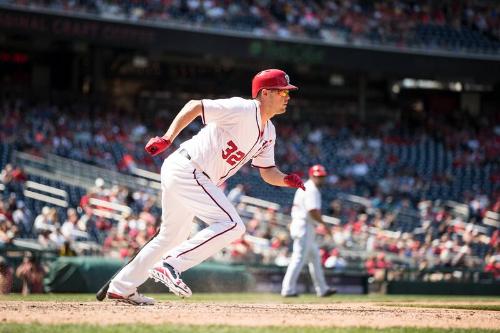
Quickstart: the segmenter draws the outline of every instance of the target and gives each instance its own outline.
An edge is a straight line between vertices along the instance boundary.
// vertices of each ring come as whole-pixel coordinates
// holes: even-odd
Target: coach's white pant
[[[297,293],[297,282],[302,269],[305,264],[308,263],[308,267],[315,289],[317,295],[320,296],[324,294],[328,289],[324,276],[319,253],[319,249],[315,241],[315,232],[313,224],[302,221],[293,221],[291,224],[304,223],[298,232],[294,232],[293,227],[292,230],[291,235],[294,241],[293,246],[293,252],[282,285],[282,289],[281,293],[283,296]]]
[[[134,259],[120,271],[110,284],[109,291],[125,295],[132,293],[148,278],[148,270],[156,265],[163,258],[178,271],[182,272],[200,263],[240,237],[245,231],[245,227],[241,219],[232,205],[221,190],[205,175],[200,171],[196,169],[192,162],[177,152],[173,152],[164,162],[161,171],[162,201],[162,224],[159,232],[137,255]],[[191,239],[187,240],[192,227],[192,221],[195,216],[207,223],[208,227],[195,234]]]

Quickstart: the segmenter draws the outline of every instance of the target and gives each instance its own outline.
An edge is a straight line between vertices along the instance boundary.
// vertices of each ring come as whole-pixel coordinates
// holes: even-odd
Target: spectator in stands
[[[12,171],[12,181],[18,184],[22,184],[28,180],[27,176],[22,167],[16,165]]]
[[[33,219],[31,211],[27,208],[25,202],[19,199],[16,204],[16,209],[13,213],[13,220],[16,225],[20,231],[20,237],[30,237],[31,235],[33,224]]]
[[[255,255],[252,249],[251,243],[246,240],[243,234],[241,237],[230,244],[228,248],[230,255],[232,261],[241,263],[246,262],[251,262],[255,260]]]
[[[128,243],[123,231],[119,231],[117,227],[111,229],[103,243],[103,253],[110,257],[123,259],[128,254],[122,255],[122,249],[126,249]]]
[[[2,295],[9,294],[11,291],[13,283],[13,272],[14,274],[12,267],[9,265],[4,257],[0,256],[0,295]]]
[[[11,220],[12,216],[11,211],[10,211],[8,206],[4,201],[0,200],[0,217],[5,219],[7,220]]]
[[[42,247],[47,249],[52,248],[57,248],[57,244],[51,239],[51,236],[52,230],[48,229],[40,229],[38,237],[38,242]]]
[[[42,209],[40,214],[35,218],[34,225],[34,230],[35,232],[39,232],[41,230],[53,230],[59,226],[53,224],[53,222],[51,219],[51,211],[50,207],[46,206],[45,205]]]
[[[235,206],[236,206],[241,202],[241,198],[244,194],[245,196],[245,186],[242,184],[237,184],[228,194],[228,200]]]
[[[80,229],[78,225],[79,219],[76,209],[70,207],[67,211],[67,219],[63,224],[61,228],[61,232],[67,240],[73,241],[76,240],[88,240],[89,236],[86,232]]]
[[[39,261],[39,259],[28,252],[24,255],[23,261],[16,271],[16,276],[22,280],[22,294],[26,295],[34,293],[44,293],[43,281],[45,274],[45,270]]]
[[[372,277],[375,275],[376,265],[376,257],[377,256],[373,255],[366,260],[365,265],[365,269],[368,275]]]
[[[62,233],[61,227],[58,227],[49,234],[50,241],[54,244],[56,248],[60,248],[63,245],[66,240],[65,236]]]
[[[336,247],[330,251],[330,253],[325,262],[324,265],[327,268],[331,268],[337,271],[341,271],[345,269],[347,265],[347,264],[346,260],[342,257],[340,256],[339,251]]]
[[[2,170],[0,174],[0,180],[4,185],[8,186],[13,179],[13,174],[12,176],[13,170],[13,166],[10,164],[6,164],[4,168]]]
[[[18,231],[17,228],[14,223],[10,220],[6,218],[6,216],[0,214],[0,248],[1,248],[8,244],[11,244],[14,238],[15,238]]]
[[[77,252],[73,249],[72,244],[73,243],[69,240],[65,240],[63,244],[59,247],[59,255],[62,256],[69,256],[74,257],[72,256],[77,256]]]
[[[108,200],[108,197],[110,193],[109,189],[105,187],[105,182],[103,178],[99,177],[95,179],[95,185],[91,191],[91,197],[102,200]]]
[[[51,207],[47,216],[48,224],[57,228],[61,226],[61,224],[59,220],[59,216],[56,208],[55,207]]]
[[[376,256],[372,256],[367,260],[365,264],[365,268],[368,274],[373,277],[375,281],[384,281],[386,272],[391,266],[390,262],[386,260],[385,253],[379,252]]]
[[[338,42],[392,45],[399,47],[416,47],[430,49],[438,48],[456,51],[463,51],[469,49],[476,52],[478,48],[484,52],[497,50],[495,41],[500,35],[497,14],[498,10],[495,1],[454,2],[434,8],[421,2],[394,1],[389,4],[381,0],[366,2],[360,0],[344,1],[329,0],[307,5],[298,0],[270,2],[245,0],[236,2],[196,1],[133,2],[88,1],[84,2],[37,1],[35,6],[47,7],[51,10],[63,10],[67,13],[76,12],[135,22],[144,20],[157,22],[161,24],[166,21],[182,24],[207,26],[222,29],[249,31],[257,35],[269,35],[284,38],[297,37],[319,39]],[[6,0],[7,3],[33,6],[33,1]],[[141,134],[140,130],[130,127],[131,137]]]
[[[101,233],[98,227],[98,224],[100,220],[97,216],[94,215],[93,210],[90,206],[86,206],[83,210],[84,210],[84,214],[79,218],[76,225],[78,230],[83,232],[80,237],[86,237],[90,240],[101,243]],[[76,212],[76,210],[68,211],[68,219],[70,220],[75,217]],[[104,222],[100,224],[103,230],[108,229],[108,225]],[[86,236],[83,235],[86,234]]]
[[[495,255],[497,256],[491,256],[487,258],[487,262],[484,268],[484,272],[491,273],[493,277],[496,281],[500,281],[500,255]]]

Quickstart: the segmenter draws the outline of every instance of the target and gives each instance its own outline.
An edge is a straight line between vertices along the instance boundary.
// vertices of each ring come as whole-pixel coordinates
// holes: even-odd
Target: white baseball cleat
[[[145,296],[141,294],[136,291],[132,294],[128,296],[124,296],[116,293],[108,292],[107,294],[107,298],[111,300],[116,300],[114,301],[135,305],[154,305],[156,301],[152,298]]]
[[[178,296],[183,297],[189,297],[193,295],[189,287],[184,283],[180,277],[180,273],[176,270],[170,265],[164,262],[163,266],[153,268],[149,270],[149,277],[153,279],[156,282],[160,282],[167,286],[171,292]]]

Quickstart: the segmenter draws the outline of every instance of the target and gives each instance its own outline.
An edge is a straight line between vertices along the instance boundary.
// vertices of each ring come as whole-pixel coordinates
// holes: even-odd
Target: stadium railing
[[[160,185],[159,181],[148,173],[149,177],[147,178],[131,176],[119,172],[98,167],[85,163],[65,158],[52,154],[50,154],[45,158],[17,151],[13,151],[13,159],[17,165],[22,165],[27,173],[42,175],[47,178],[61,181],[71,185],[91,188],[94,184],[96,178],[101,177],[110,183],[123,185],[131,188],[144,190],[148,192],[152,189],[156,191],[160,189]]]

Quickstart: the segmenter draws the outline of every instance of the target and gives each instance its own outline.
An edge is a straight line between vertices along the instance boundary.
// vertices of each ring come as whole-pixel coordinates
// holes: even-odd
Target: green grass
[[[205,333],[229,333],[233,332],[244,333],[376,333],[380,332],[391,333],[486,333],[499,332],[500,330],[472,329],[451,329],[398,327],[382,329],[368,328],[320,328],[316,327],[312,328],[304,327],[256,327],[216,326],[173,325],[116,325],[106,326],[84,325],[48,325],[2,324],[0,327],[0,333],[23,333],[27,332],[34,333],[93,333],[97,332],[102,333]]]
[[[366,302],[397,303],[399,306],[402,303],[419,303],[423,302],[427,303],[452,302],[500,302],[500,297],[486,296],[447,296],[425,295],[338,295],[328,298],[319,298],[312,295],[302,295],[297,298],[283,298],[279,295],[266,293],[219,293],[215,294],[207,293],[198,293],[187,299],[181,299],[171,294],[148,294],[159,301],[198,302],[244,303],[331,303],[358,302]],[[23,296],[19,294],[11,294],[9,295],[0,295],[0,301],[50,301],[83,302],[91,302],[96,301],[94,294],[47,294]]]
[[[399,304],[382,304],[385,306],[409,307],[430,308],[458,309],[465,310],[479,310],[496,311],[500,311],[500,305],[494,304],[471,304],[467,305],[457,304],[403,304],[405,303]]]

